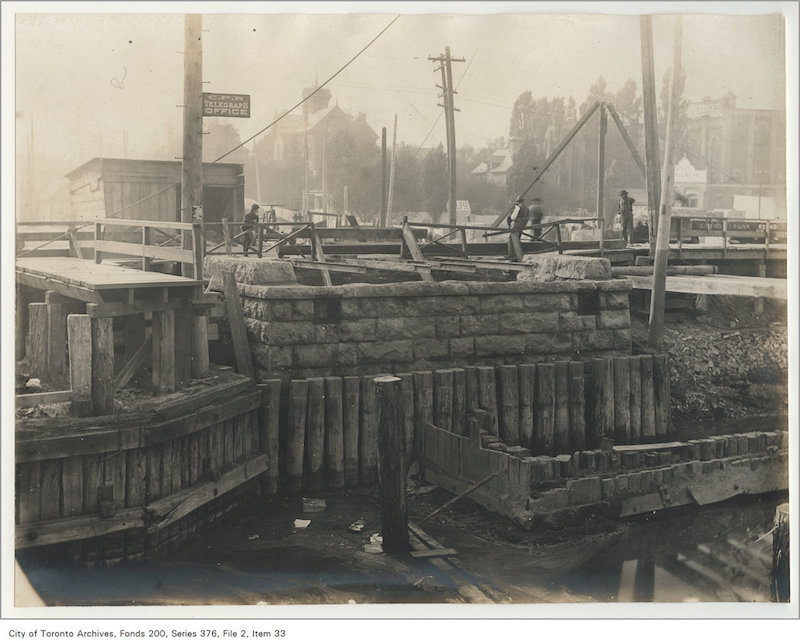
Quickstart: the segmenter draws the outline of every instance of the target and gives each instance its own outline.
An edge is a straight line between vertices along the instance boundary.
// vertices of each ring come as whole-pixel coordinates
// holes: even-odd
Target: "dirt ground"
[[[671,420],[679,426],[688,422],[723,420],[744,417],[785,416],[788,410],[788,337],[785,302],[765,301],[762,313],[755,313],[755,299],[742,297],[709,297],[703,302],[706,309],[695,316],[685,315],[665,323],[664,348],[670,355],[671,382]],[[633,348],[642,348],[647,342],[648,326],[646,316],[631,313]]]

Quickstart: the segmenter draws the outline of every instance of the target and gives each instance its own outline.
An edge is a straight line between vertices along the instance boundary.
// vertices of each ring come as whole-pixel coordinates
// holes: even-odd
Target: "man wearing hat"
[[[625,242],[626,246],[633,240],[633,212],[632,207],[635,199],[629,197],[627,191],[623,189],[618,192],[620,196],[617,213],[621,216],[622,226],[622,235]]]
[[[509,227],[508,254],[508,258],[515,260],[519,260],[518,254],[515,250],[515,244],[519,246],[521,251],[520,239],[522,232],[528,223],[529,215],[529,211],[524,202],[524,197],[520,196],[517,199],[511,211],[507,217],[507,223]],[[516,244],[513,240],[516,239]]]

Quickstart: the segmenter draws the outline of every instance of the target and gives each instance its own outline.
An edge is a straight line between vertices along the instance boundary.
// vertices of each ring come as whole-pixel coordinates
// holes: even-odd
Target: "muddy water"
[[[365,603],[443,603],[459,601],[448,578],[429,563],[366,553],[364,546],[379,526],[379,513],[369,496],[329,497],[326,513],[305,514],[294,504],[254,504],[170,554],[144,564],[89,570],[25,567],[31,582],[48,605],[229,605]],[[660,513],[621,524],[612,532],[590,532],[558,544],[537,545],[515,536],[514,543],[486,540],[454,520],[428,521],[424,528],[443,545],[458,549],[461,566],[480,583],[492,587],[510,603],[531,603],[747,601],[770,602],[769,575],[771,564],[771,529],[776,506],[786,500],[785,494],[740,498],[718,505]],[[363,533],[349,532],[348,525],[360,517],[368,524]],[[305,530],[292,527],[297,516],[312,520]]]

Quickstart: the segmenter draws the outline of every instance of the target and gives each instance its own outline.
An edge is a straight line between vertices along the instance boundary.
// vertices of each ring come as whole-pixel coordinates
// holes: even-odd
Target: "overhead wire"
[[[213,165],[229,155],[269,129],[303,104],[328,84],[348,67],[382,36],[402,15],[398,14],[374,37],[331,76],[296,104],[259,131],[214,160],[207,163],[203,163],[204,167]],[[126,205],[108,215],[108,219],[114,217],[126,210],[169,190],[182,183],[175,182],[154,193],[132,203]],[[24,256],[44,248],[52,243],[67,237],[69,230],[35,248],[21,252],[18,257]],[[82,229],[94,223],[87,223],[73,229]]]

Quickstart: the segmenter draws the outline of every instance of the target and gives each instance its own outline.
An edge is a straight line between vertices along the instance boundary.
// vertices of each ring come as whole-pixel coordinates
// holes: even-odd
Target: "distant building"
[[[508,173],[513,164],[513,149],[510,147],[505,147],[491,152],[485,161],[476,166],[470,173],[473,176],[478,177],[483,176],[489,181],[497,185],[506,186],[507,182]]]
[[[705,210],[741,208],[735,204],[747,204],[747,217],[766,217],[765,212],[770,211],[770,217],[786,217],[785,113],[781,110],[743,109],[736,107],[736,96],[730,93],[718,100],[706,99],[702,102],[690,103],[687,108],[686,161],[682,166],[684,173],[683,180],[675,179],[676,190],[692,201],[696,200],[696,206]]]

